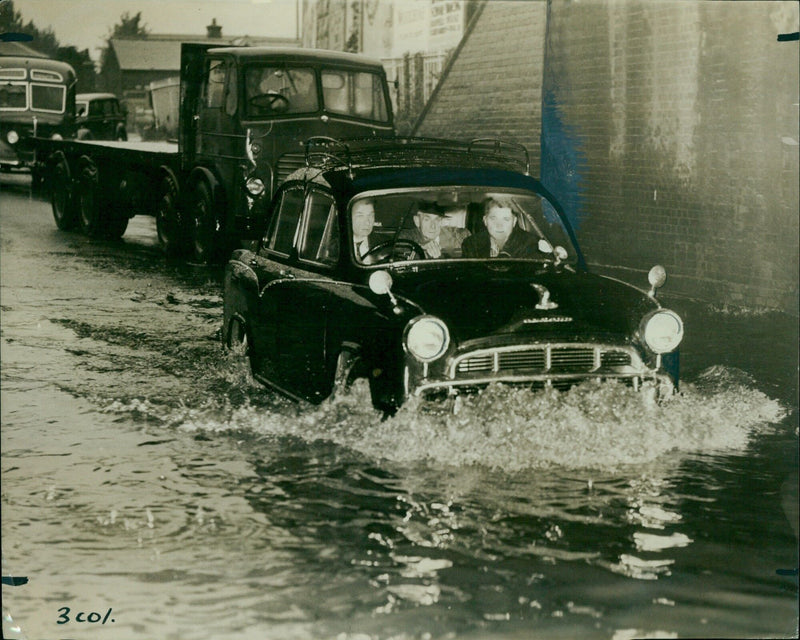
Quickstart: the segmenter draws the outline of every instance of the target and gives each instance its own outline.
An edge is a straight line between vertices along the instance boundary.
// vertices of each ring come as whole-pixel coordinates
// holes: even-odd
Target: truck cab
[[[215,48],[197,44],[183,44],[182,58],[179,148],[183,168],[190,176],[189,209],[194,212],[194,253],[202,258],[205,244],[220,244],[215,237],[231,229],[240,238],[257,239],[262,226],[260,222],[270,197],[282,180],[304,163],[304,141],[317,135],[334,138],[394,137],[393,117],[386,76],[380,61],[345,53],[294,48],[225,47]],[[228,210],[227,220],[219,219],[213,211]]]

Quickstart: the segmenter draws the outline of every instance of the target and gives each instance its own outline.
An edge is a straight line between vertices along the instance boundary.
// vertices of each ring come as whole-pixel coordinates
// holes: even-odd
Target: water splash
[[[699,452],[745,449],[753,435],[781,420],[787,412],[779,403],[757,390],[745,372],[722,367],[711,367],[692,384],[685,384],[682,393],[663,405],[654,402],[651,394],[636,392],[620,384],[587,382],[566,392],[548,390],[535,392],[493,384],[481,393],[465,397],[458,415],[430,402],[412,398],[396,415],[385,420],[371,407],[367,384],[356,384],[351,393],[314,407],[275,401],[272,406],[255,406],[246,399],[239,405],[212,400],[202,407],[182,410],[167,420],[185,430],[253,432],[257,436],[295,437],[307,442],[325,441],[354,450],[371,458],[404,464],[429,463],[446,466],[478,465],[512,472],[554,466],[577,469],[606,468],[649,462],[670,451]]]

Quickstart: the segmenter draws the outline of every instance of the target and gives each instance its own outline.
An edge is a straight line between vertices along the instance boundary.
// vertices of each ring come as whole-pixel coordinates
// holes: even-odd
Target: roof
[[[272,47],[247,47],[239,48],[221,47],[213,50],[222,53],[233,53],[240,59],[259,58],[271,55],[286,57],[290,59],[313,62],[317,61],[332,62],[344,64],[382,67],[382,63],[379,59],[359,54],[348,53],[332,50],[300,48]]]
[[[16,41],[0,41],[0,56],[17,56],[28,57],[47,58],[47,56],[27,45]]]
[[[180,72],[181,42],[209,44],[218,44],[222,47],[253,45],[251,44],[283,46],[288,49],[297,44],[297,40],[284,38],[262,38],[247,36],[241,36],[221,38],[210,38],[187,35],[150,35],[143,38],[114,38],[109,41],[116,55],[119,66],[122,71],[171,71]]]
[[[88,101],[100,99],[116,99],[115,94],[111,93],[82,93],[76,95],[76,101]]]
[[[26,56],[0,56],[0,68],[30,68],[60,72],[66,76],[68,80],[74,80],[75,74],[74,69],[67,63],[44,57],[41,58],[37,57],[32,59]]]

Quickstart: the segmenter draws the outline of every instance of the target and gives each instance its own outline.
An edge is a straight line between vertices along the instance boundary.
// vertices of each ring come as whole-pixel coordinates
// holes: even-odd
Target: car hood
[[[631,342],[643,316],[659,306],[656,301],[631,285],[603,276],[560,268],[543,269],[528,265],[493,263],[425,269],[415,272],[394,273],[393,293],[414,303],[425,313],[436,316],[445,321],[456,344],[492,336],[514,342],[523,334],[537,340],[563,340]]]

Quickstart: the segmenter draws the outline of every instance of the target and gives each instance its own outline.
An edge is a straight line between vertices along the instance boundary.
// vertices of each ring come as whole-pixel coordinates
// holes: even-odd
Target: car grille
[[[451,379],[489,374],[497,376],[527,374],[560,374],[577,375],[616,370],[638,364],[638,357],[630,350],[618,347],[588,345],[580,346],[543,345],[539,346],[509,347],[478,351],[465,354],[456,358],[452,365],[450,375]]]
[[[282,183],[289,175],[298,169],[305,166],[305,156],[301,153],[286,153],[281,156],[277,163],[277,180],[276,187]]]

